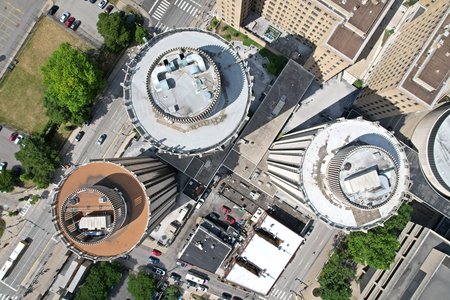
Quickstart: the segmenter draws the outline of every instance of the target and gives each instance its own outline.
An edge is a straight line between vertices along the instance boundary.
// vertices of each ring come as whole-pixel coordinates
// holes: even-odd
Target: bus
[[[0,280],[3,280],[13,268],[17,262],[20,258],[20,257],[26,249],[26,247],[30,244],[25,240],[21,240],[13,251],[8,259],[0,270]]]
[[[206,285],[208,283],[208,279],[203,276],[199,275],[201,274],[194,273],[190,271],[189,270],[185,278],[187,280],[188,280],[192,281],[196,283]]]

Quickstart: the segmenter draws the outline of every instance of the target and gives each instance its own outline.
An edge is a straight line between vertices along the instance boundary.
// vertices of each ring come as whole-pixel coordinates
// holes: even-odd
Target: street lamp
[[[294,294],[299,297],[301,298],[299,299],[305,300],[304,296],[303,296],[300,291],[300,294],[294,291],[295,290],[290,290],[290,292]]]

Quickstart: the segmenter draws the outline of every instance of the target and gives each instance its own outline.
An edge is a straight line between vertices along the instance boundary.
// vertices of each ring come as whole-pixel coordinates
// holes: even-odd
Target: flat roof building
[[[410,184],[409,164],[403,146],[393,135],[378,124],[359,119],[350,120],[340,119],[334,122],[286,134],[273,143],[269,151],[269,155],[267,160],[269,173],[273,183],[293,199],[308,204],[319,218],[337,228],[348,230],[365,230],[381,224],[399,209]]]
[[[180,260],[212,273],[216,273],[216,272],[224,261],[232,249],[232,245],[222,238],[223,231],[208,221],[205,221],[199,225],[196,231],[183,250]]]
[[[359,278],[360,286],[360,295],[358,299],[370,300],[379,299],[398,299],[402,300],[417,299],[447,299],[450,292],[450,286],[448,282],[450,275],[450,242],[429,229],[413,223],[409,222],[399,237],[400,247],[395,258],[395,262],[391,266],[389,270],[378,270],[370,268]]]
[[[421,0],[406,10],[400,23],[381,49],[377,49],[377,54],[368,68],[364,81],[367,86],[358,97],[355,103],[356,109],[367,118],[375,120],[407,113],[432,109],[446,96],[450,93],[450,36],[450,2],[446,0],[426,1]]]
[[[303,238],[271,217],[266,214],[265,218],[255,230],[253,235],[242,252],[233,259],[233,264],[230,271],[226,276],[226,280],[263,295],[268,294],[270,290],[281,274],[304,240]]]
[[[153,158],[146,157],[142,158],[131,158],[113,159],[92,162],[76,167],[66,176],[55,190],[52,203],[52,217],[59,237],[70,250],[80,257],[95,261],[100,260],[110,260],[121,256],[130,251],[141,242],[145,235],[153,229],[169,211],[173,205],[178,194],[175,174],[168,166]]]
[[[231,44],[215,34],[195,29],[184,29],[171,31],[157,35],[141,48],[140,52],[127,64],[126,75],[123,82],[125,102],[130,119],[139,133],[162,153],[173,154],[180,156],[199,155],[224,149],[246,122],[247,114],[252,98],[252,86],[246,61],[242,60]]]

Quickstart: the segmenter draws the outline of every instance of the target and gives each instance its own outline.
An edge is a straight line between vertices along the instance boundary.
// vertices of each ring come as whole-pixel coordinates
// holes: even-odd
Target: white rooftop
[[[104,229],[108,228],[111,224],[111,219],[110,215],[107,215],[103,216],[92,216],[82,217],[79,222],[79,228],[81,229],[94,230]]]
[[[307,202],[317,214],[325,218],[335,226],[356,229],[366,226],[370,227],[390,217],[402,203],[404,193],[409,189],[409,169],[407,159],[402,146],[393,135],[378,124],[359,119],[347,120],[341,119],[336,122],[326,125],[316,133],[305,152],[301,172],[302,183]],[[333,178],[323,179],[329,174],[330,160],[334,157],[338,150],[354,142],[379,147],[389,154],[395,162],[397,171],[396,178],[390,178],[391,182],[398,180],[395,190],[391,191],[390,200],[375,209],[360,209],[341,199],[332,192],[328,184],[333,185]],[[386,172],[385,176],[393,175]],[[363,184],[371,184],[367,182]]]
[[[265,272],[258,276],[239,265],[235,264],[232,269],[226,277],[228,281],[232,282],[261,294],[266,295],[275,283],[285,267],[302,243],[304,239],[271,217],[267,216],[260,226],[261,227],[283,241],[278,248],[272,244],[256,234],[252,238],[243,252],[242,251],[241,257],[245,258]]]
[[[437,171],[439,175],[446,185],[450,188],[450,114],[448,114],[437,130],[433,145],[433,153],[432,153]]]
[[[131,102],[126,100],[127,110],[134,125],[142,128],[144,137],[154,143],[162,152],[188,154],[197,154],[217,150],[223,145],[228,143],[244,124],[250,103],[251,95],[251,90],[248,71],[232,46],[215,34],[193,29],[184,29],[166,32],[158,35],[149,41],[147,46],[138,57],[136,66],[130,69],[124,82],[124,86],[129,86],[129,91],[125,88],[126,95],[131,95]],[[189,48],[201,50],[209,56],[217,67],[220,74],[220,95],[213,109],[206,118],[201,118],[197,123],[185,124],[170,121],[164,118],[154,110],[148,97],[148,73],[154,63],[159,63],[162,55],[175,48]],[[176,90],[177,95],[184,94],[179,89],[184,86],[186,95],[190,93],[191,97],[182,97],[177,108],[174,99],[166,102],[167,106],[165,110],[174,114],[188,114],[198,112],[208,103],[209,96],[204,93],[207,89],[214,91],[214,87],[207,82],[206,77],[197,81],[190,80],[192,74],[183,79],[177,75],[179,86]],[[163,89],[171,87],[163,85],[159,94],[163,96],[169,92]],[[197,101],[190,108],[186,101]],[[199,90],[199,95],[195,96],[195,90]],[[197,66],[202,64],[198,59]],[[131,76],[131,83],[127,82]],[[176,109],[187,109],[182,111]]]

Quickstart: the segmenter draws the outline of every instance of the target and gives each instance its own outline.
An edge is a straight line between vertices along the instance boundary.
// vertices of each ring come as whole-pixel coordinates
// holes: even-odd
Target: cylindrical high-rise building
[[[417,149],[419,154],[419,160],[421,168],[425,176],[432,186],[441,194],[448,198],[450,197],[450,104],[444,104],[430,112],[422,118],[415,128],[412,138],[412,142]]]
[[[146,157],[142,158],[123,158],[94,161],[77,167],[68,174],[57,187],[53,196],[52,209],[53,220],[59,236],[69,249],[81,257],[92,260],[110,260],[120,256],[130,251],[144,239],[146,234],[152,230],[170,210],[174,203],[178,194],[178,189],[174,171],[165,164],[154,158]]]
[[[404,194],[409,189],[409,166],[403,147],[392,134],[378,124],[358,119],[350,120],[340,119],[331,123],[287,134],[272,144],[269,151],[268,162],[268,169],[272,182],[289,196],[308,205],[316,214],[320,218],[335,227],[347,230],[365,230],[381,224],[395,212],[401,204]]]
[[[140,134],[162,153],[174,154],[179,156],[200,155],[223,149],[236,137],[248,118],[247,115],[252,98],[252,85],[247,62],[239,57],[238,53],[232,45],[216,34],[191,28],[169,31],[158,35],[151,39],[130,62],[126,64],[126,75],[123,83],[125,104],[132,123]]]

